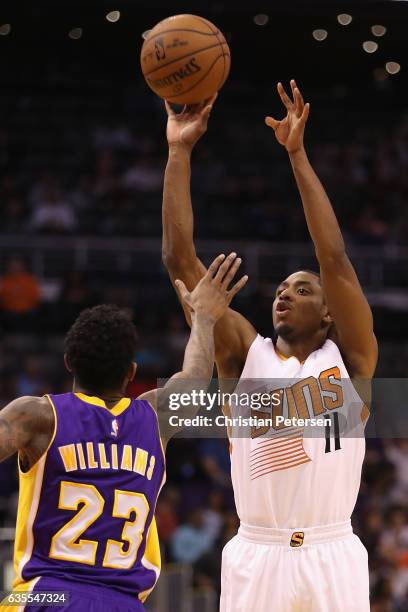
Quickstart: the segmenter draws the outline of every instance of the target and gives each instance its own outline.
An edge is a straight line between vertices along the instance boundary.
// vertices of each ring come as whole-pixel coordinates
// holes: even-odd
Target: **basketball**
[[[170,17],[158,23],[148,34],[142,47],[140,60],[143,74],[148,85],[158,96],[176,104],[192,104],[197,103],[215,94],[224,84],[228,76],[230,68],[230,50],[224,36],[218,28],[209,21],[199,16],[184,14]]]

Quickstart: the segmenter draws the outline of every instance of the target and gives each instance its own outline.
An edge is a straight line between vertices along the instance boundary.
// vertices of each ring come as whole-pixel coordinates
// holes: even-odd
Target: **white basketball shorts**
[[[222,558],[222,579],[220,612],[369,612],[369,580],[367,551],[358,537],[353,533],[350,521],[343,523],[311,528],[285,530],[250,526],[241,524],[238,533],[224,548]]]

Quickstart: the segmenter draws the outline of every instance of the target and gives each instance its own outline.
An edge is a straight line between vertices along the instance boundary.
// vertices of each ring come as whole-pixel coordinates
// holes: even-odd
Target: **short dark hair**
[[[313,275],[318,278],[317,279],[321,285],[321,280],[320,273],[316,271],[309,269],[306,268],[299,270]]]
[[[67,364],[78,382],[87,389],[98,392],[119,389],[123,383],[134,359],[137,345],[137,336],[135,327],[127,312],[114,305],[101,305],[83,310],[68,332],[65,339],[65,351]]]

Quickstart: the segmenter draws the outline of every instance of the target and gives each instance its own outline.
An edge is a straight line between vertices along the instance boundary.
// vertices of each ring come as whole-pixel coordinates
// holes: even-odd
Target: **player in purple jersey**
[[[154,587],[160,572],[160,555],[154,513],[158,495],[165,479],[164,447],[170,434],[160,433],[158,418],[167,404],[158,401],[158,390],[147,392],[135,400],[126,397],[126,387],[135,375],[136,330],[127,315],[115,306],[102,305],[82,312],[68,333],[65,342],[65,362],[74,379],[72,392],[60,395],[18,398],[0,412],[0,461],[17,452],[20,482],[19,502],[14,557],[16,595],[0,604],[0,611],[14,611],[18,608],[33,612],[45,610],[52,599],[64,604],[62,609],[79,612],[122,612],[144,610],[143,602]],[[190,294],[181,281],[176,281],[186,308],[191,311],[193,324],[185,353],[182,371],[174,375],[160,391],[166,396],[180,386],[180,378],[185,390],[195,388],[198,379],[207,387],[213,373],[214,351],[213,331],[215,323],[225,312],[233,297],[247,281],[245,275],[229,290],[241,260],[232,255],[217,257],[204,277]],[[15,608],[16,597],[29,594],[33,601],[28,605]]]

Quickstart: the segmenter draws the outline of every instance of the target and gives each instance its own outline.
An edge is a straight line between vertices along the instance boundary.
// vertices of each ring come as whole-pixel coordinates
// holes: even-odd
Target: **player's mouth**
[[[277,314],[281,315],[281,316],[287,313],[291,310],[291,306],[287,303],[283,302],[279,302],[276,307],[276,310]]]

